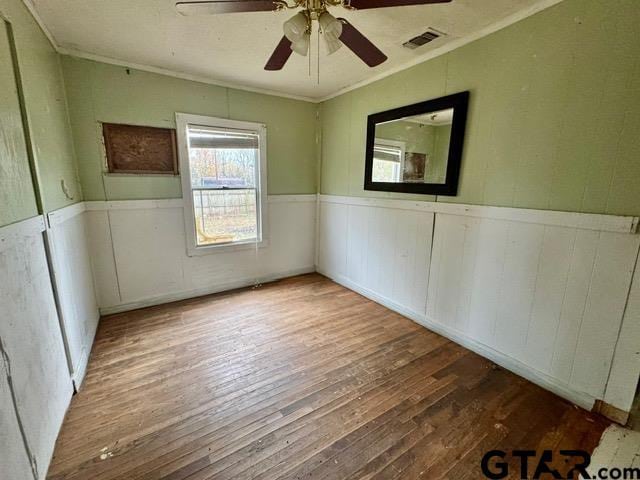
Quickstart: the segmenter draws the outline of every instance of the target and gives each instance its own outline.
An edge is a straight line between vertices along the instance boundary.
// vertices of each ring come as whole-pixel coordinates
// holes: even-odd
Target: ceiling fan
[[[176,4],[177,11],[183,15],[239,13],[245,12],[280,11],[291,9],[302,9],[283,24],[284,35],[265,66],[265,70],[274,71],[282,69],[293,52],[306,56],[309,52],[313,21],[319,21],[319,32],[323,34],[329,54],[335,53],[343,43],[370,67],[375,67],[387,60],[387,56],[344,18],[337,18],[330,14],[327,8],[340,6],[349,10],[355,10],[441,3],[447,3],[453,0],[199,0],[197,1],[181,1]]]

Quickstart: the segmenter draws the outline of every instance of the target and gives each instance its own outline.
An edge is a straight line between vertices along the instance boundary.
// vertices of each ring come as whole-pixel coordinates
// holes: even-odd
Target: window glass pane
[[[256,203],[256,190],[252,189],[244,190],[193,190],[197,245],[202,246],[256,240],[258,231]]]
[[[217,129],[195,126],[189,126],[189,158],[191,170],[191,180],[192,188],[220,188],[224,187],[235,188],[256,188],[256,168],[259,157],[259,145],[257,133]]]
[[[372,182],[398,182],[400,179],[400,163],[396,161],[390,161],[374,158],[373,163]]]

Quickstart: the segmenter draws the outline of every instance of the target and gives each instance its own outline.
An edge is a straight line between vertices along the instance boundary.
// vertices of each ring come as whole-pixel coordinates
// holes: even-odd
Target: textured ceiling
[[[308,58],[294,54],[281,72],[265,72],[262,67],[282,36],[282,23],[292,15],[292,11],[230,14],[215,16],[183,17],[175,11],[173,0],[30,0],[61,50],[86,54],[173,71],[217,81],[315,99],[320,99],[352,85],[402,67],[453,41],[479,32],[512,16],[527,12],[550,0],[458,0],[445,4],[377,9],[352,12],[338,7],[331,9],[333,15],[345,17],[387,54],[390,60],[371,70],[344,47],[332,56],[325,56],[324,45],[320,45],[320,77],[318,83],[317,40],[312,40],[311,71]],[[430,26],[448,35],[414,51],[401,47],[404,42],[425,31]]]

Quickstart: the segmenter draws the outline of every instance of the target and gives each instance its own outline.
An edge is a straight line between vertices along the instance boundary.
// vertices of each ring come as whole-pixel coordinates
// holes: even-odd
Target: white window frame
[[[374,145],[385,145],[393,147],[399,148],[401,152],[400,154],[399,177],[397,180],[397,183],[401,181],[404,170],[405,159],[406,149],[406,142],[402,141],[380,138],[375,137],[374,141]]]
[[[267,130],[265,124],[183,113],[176,113],[177,137],[183,203],[184,207],[184,218],[187,247],[187,256],[194,256],[240,250],[246,250],[260,248],[268,246],[267,164]],[[187,131],[189,125],[195,125],[216,128],[256,131],[259,138],[259,157],[256,186],[258,191],[256,201],[257,231],[257,241],[253,240],[200,246],[197,245],[195,217],[189,158],[189,145]]]

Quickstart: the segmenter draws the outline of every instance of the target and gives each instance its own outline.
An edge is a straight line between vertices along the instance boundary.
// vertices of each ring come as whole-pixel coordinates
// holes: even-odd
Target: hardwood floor
[[[73,400],[56,447],[48,479],[317,479],[480,479],[480,457],[490,449],[593,449],[608,422],[573,405],[389,310],[314,273],[250,289],[195,299],[104,318],[101,322],[83,388]]]

